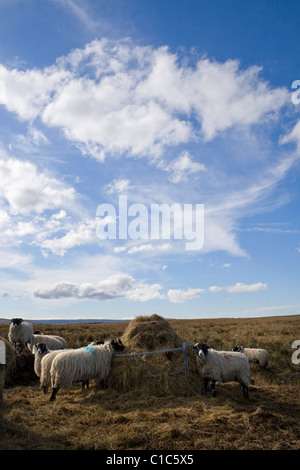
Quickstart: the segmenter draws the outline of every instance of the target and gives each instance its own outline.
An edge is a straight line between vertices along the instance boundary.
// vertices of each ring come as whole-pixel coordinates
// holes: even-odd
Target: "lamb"
[[[29,346],[29,349],[32,351],[34,345],[39,343],[43,343],[47,345],[47,346],[50,350],[54,350],[65,349],[65,347],[62,341],[56,337],[52,335],[46,335],[42,334],[40,335],[36,335],[32,334]],[[66,344],[65,340],[64,343]]]
[[[196,364],[198,373],[203,380],[204,392],[206,391],[209,381],[211,381],[211,390],[212,396],[216,397],[216,392],[215,385],[216,381],[221,383],[235,381],[240,383],[242,387],[244,397],[248,398],[248,392],[250,368],[248,360],[246,356],[238,352],[222,351],[216,351],[206,344],[196,343],[193,347],[196,351]]]
[[[103,389],[107,387],[107,381],[111,368],[113,357],[117,351],[123,351],[124,347],[120,339],[115,339],[104,342],[106,343],[94,346],[90,346],[67,351],[62,354],[58,354],[53,360],[50,370],[52,393],[49,401],[54,401],[60,388],[69,389],[73,382],[82,381],[88,381],[92,379],[96,379],[97,383],[103,385]]]
[[[25,321],[21,318],[13,318],[11,321],[8,334],[8,338],[10,342],[14,344],[15,351],[17,351],[17,344],[18,346],[18,351],[21,355],[24,347],[29,347],[31,340],[33,332],[33,327],[31,323]]]
[[[267,367],[269,360],[269,354],[267,350],[263,349],[244,348],[241,346],[236,346],[232,349],[245,355],[251,363],[259,363],[261,367]]]

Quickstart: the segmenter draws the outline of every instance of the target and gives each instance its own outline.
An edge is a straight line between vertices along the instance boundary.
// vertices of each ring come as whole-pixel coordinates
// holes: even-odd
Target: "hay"
[[[158,395],[164,395],[168,393],[184,395],[195,391],[194,382],[195,375],[193,372],[194,368],[193,364],[195,359],[191,349],[189,347],[188,355],[190,366],[190,372],[191,380],[189,385],[187,382],[184,367],[182,351],[178,351],[148,355],[114,358],[112,368],[109,378],[109,386],[120,392],[126,392],[133,390]],[[178,336],[171,326],[169,322],[159,315],[154,314],[150,316],[140,316],[131,321],[125,330],[121,339],[125,347],[124,353],[128,354],[177,348],[181,348],[183,344],[184,340]],[[183,371],[180,375],[177,371]],[[197,377],[196,381],[200,381]]]
[[[128,352],[140,352],[171,348],[176,348],[182,346],[183,341],[176,333],[170,325],[169,322],[162,317],[156,314],[149,316],[139,316],[130,322],[123,335],[121,339]]]

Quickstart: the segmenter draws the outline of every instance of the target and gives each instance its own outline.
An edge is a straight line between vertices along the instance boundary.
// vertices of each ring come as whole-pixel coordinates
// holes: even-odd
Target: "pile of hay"
[[[195,359],[192,348],[188,348],[188,356],[190,368],[190,375],[191,379],[188,385],[185,373],[176,373],[184,370],[183,356],[182,351],[175,351],[163,353],[138,356],[124,357],[114,357],[112,368],[109,378],[109,386],[120,392],[126,392],[132,390],[139,391],[157,395],[164,395],[167,393],[185,395],[195,391],[194,381]],[[125,330],[121,339],[125,347],[124,353],[129,354],[152,351],[157,351],[182,347],[184,340],[180,338],[171,326],[169,322],[159,315],[154,314],[150,316],[140,316],[131,321]],[[199,382],[198,377],[195,382]]]
[[[169,322],[162,317],[156,314],[149,316],[139,316],[130,322],[128,326],[125,330],[121,339],[126,348],[127,352],[140,352],[172,348],[182,347],[183,340],[179,337],[171,326]]]

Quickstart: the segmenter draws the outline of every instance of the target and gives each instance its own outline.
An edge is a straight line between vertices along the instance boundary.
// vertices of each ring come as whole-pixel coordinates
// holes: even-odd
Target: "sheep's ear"
[[[197,350],[198,348],[199,343],[196,343],[193,347],[193,349]]]

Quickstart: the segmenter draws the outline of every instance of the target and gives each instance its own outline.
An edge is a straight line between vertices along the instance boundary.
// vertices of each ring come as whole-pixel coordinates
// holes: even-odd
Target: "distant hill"
[[[127,320],[107,319],[48,319],[34,320],[26,319],[26,321],[28,321],[33,324],[72,324],[79,323],[77,324],[84,323],[107,322],[114,322],[125,321]],[[8,324],[10,323],[10,319],[0,318],[0,324]]]

